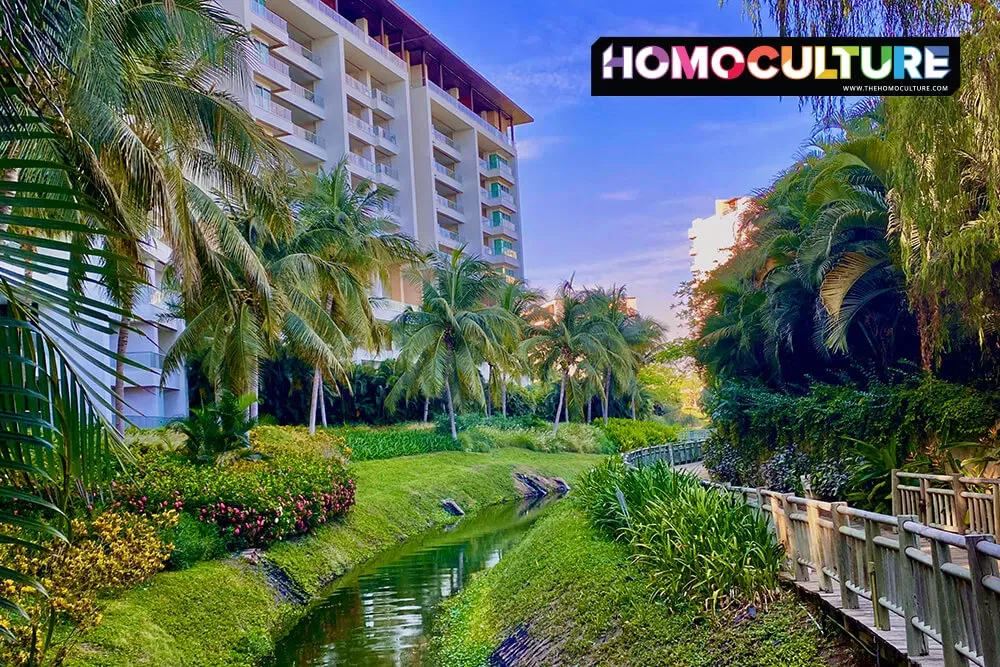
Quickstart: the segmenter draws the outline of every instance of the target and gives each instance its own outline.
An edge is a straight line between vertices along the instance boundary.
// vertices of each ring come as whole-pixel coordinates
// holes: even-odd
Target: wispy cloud
[[[610,201],[632,201],[636,200],[639,194],[639,190],[635,189],[631,189],[627,190],[615,191],[600,193],[600,199]]]
[[[688,244],[684,242],[588,261],[546,266],[530,273],[529,277],[532,282],[548,289],[554,288],[572,276],[577,285],[600,285],[623,284],[630,289],[637,289],[644,286],[665,285],[668,281],[668,276],[686,271],[690,265]]]
[[[536,136],[532,137],[519,138],[517,141],[517,149],[519,161],[536,159],[544,154],[551,148],[566,141],[566,137],[552,136]]]

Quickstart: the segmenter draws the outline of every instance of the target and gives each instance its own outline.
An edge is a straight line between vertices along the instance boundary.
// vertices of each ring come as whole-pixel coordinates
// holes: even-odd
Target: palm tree
[[[313,253],[324,260],[323,270],[319,274],[324,307],[339,330],[354,347],[375,350],[384,344],[385,332],[374,317],[369,296],[376,279],[387,282],[390,268],[417,259],[416,245],[411,238],[389,231],[393,223],[383,215],[384,206],[392,191],[365,180],[353,187],[345,156],[333,171],[307,178],[306,189],[298,216],[308,228],[300,236],[300,243],[310,245]],[[317,365],[315,369],[309,422],[310,434],[315,431],[318,406],[321,402],[323,373]]]
[[[538,322],[530,326],[530,335],[522,342],[521,350],[531,360],[539,378],[559,377],[559,395],[554,422],[553,435],[557,434],[570,376],[579,373],[594,375],[609,362],[609,353],[604,341],[611,338],[614,332],[605,318],[595,317],[592,305],[587,303],[585,293],[576,292],[570,283],[565,283],[560,289],[557,296],[555,312],[539,311]]]
[[[490,380],[499,390],[502,416],[507,417],[507,391],[510,377],[524,375],[529,371],[526,358],[520,352],[520,343],[524,336],[528,318],[543,298],[543,292],[529,288],[521,281],[510,283],[504,282],[495,298],[496,305],[510,313],[518,319],[520,325],[513,336],[508,337],[499,347],[503,353],[495,365],[491,363],[489,376]]]
[[[407,309],[392,322],[393,339],[402,342],[398,362],[405,370],[393,386],[386,400],[389,409],[394,409],[401,401],[420,396],[428,397],[446,395],[452,437],[456,440],[455,402],[473,402],[481,406],[486,402],[479,367],[488,360],[499,358],[502,342],[516,335],[520,323],[512,313],[496,305],[487,305],[488,299],[498,291],[500,278],[489,265],[477,257],[465,256],[463,247],[447,255],[434,255],[429,262],[430,268],[421,279],[423,288],[422,308],[418,310]]]
[[[242,271],[263,280],[262,268],[223,208],[228,197],[250,204],[267,223],[289,229],[290,213],[282,193],[284,150],[258,126],[236,98],[225,91],[228,84],[239,90],[250,82],[246,62],[248,40],[242,28],[217,5],[206,0],[88,0],[81,4],[67,36],[65,60],[73,74],[60,76],[45,93],[48,104],[58,104],[66,126],[92,150],[88,166],[113,193],[120,226],[130,231],[128,237],[108,239],[119,253],[140,260],[140,238],[160,235],[172,249],[172,264],[187,297],[195,295],[203,273],[234,259],[245,262]],[[115,394],[118,413],[123,405],[125,356],[130,328],[125,320],[119,322]],[[133,280],[108,282],[107,295],[128,311],[136,294]],[[45,160],[50,154],[43,145],[40,151],[21,150],[24,156]],[[44,183],[59,173],[35,170],[34,178]],[[125,421],[118,415],[117,427],[123,430]]]

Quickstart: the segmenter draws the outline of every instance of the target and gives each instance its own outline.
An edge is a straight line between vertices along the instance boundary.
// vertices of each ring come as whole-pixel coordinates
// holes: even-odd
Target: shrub
[[[486,451],[499,448],[522,448],[545,453],[573,452],[577,453],[604,454],[616,452],[614,445],[600,429],[584,424],[570,423],[560,425],[558,434],[553,436],[551,426],[543,422],[544,426],[538,427],[514,427],[510,419],[500,427],[485,424],[469,428],[458,435],[464,451]]]
[[[259,426],[250,432],[249,437],[253,450],[267,456],[273,457],[285,454],[292,454],[324,460],[335,460],[339,462],[345,462],[351,452],[346,447],[346,438],[337,435],[332,429],[317,429],[316,433],[310,435],[306,426],[269,426]]]
[[[12,615],[0,615],[0,625],[13,634],[14,640],[0,642],[0,665],[60,664],[70,644],[79,634],[100,624],[102,619],[99,597],[117,593],[145,582],[164,567],[173,547],[161,540],[157,531],[168,529],[177,522],[176,512],[166,511],[145,518],[126,513],[108,512],[99,515],[89,522],[78,520],[72,522],[73,541],[69,544],[53,541],[47,550],[40,552],[13,545],[5,545],[0,553],[0,560],[15,570],[43,582],[50,596],[47,600],[31,589],[9,580],[2,580],[0,595],[14,601],[27,611],[31,622]],[[52,613],[61,623],[72,630],[67,633],[60,632],[58,640],[50,644],[38,626],[48,619]],[[29,662],[29,654],[36,653],[34,662]]]
[[[353,460],[360,461],[383,459],[443,451],[452,451],[461,449],[461,444],[450,437],[435,432],[433,426],[419,423],[402,426],[373,428],[361,426],[337,428],[333,431],[345,439]]]
[[[705,610],[716,612],[749,604],[762,604],[774,599],[778,589],[780,568],[785,556],[763,517],[757,511],[733,496],[703,486],[694,477],[673,471],[661,464],[628,471],[618,458],[613,458],[584,477],[578,487],[578,498],[594,525],[608,531],[617,539],[631,544],[635,561],[650,573],[652,587],[659,597],[678,605],[694,602]],[[628,514],[623,513],[616,494],[621,490]]]
[[[487,417],[481,413],[467,413],[456,415],[456,429],[459,433],[475,427],[484,426],[500,430],[509,430],[541,428],[547,426],[551,428],[551,424],[536,415],[526,415],[505,417],[496,414]],[[438,434],[450,436],[450,422],[447,415],[441,415],[434,421]]]
[[[255,424],[255,420],[247,416],[248,408],[255,399],[252,395],[238,397],[231,393],[224,391],[217,403],[211,403],[200,409],[192,409],[188,417],[173,423],[170,427],[186,436],[187,440],[182,451],[192,463],[216,463],[226,459],[236,458],[248,454],[251,446],[248,434]]]
[[[141,457],[134,469],[125,471],[113,485],[119,500],[115,503],[141,513],[166,509],[182,509],[215,528],[228,549],[263,547],[282,539],[311,532],[321,525],[345,515],[354,503],[355,487],[340,460],[324,460],[316,456],[292,452],[276,454],[264,460],[242,460],[226,466],[193,465],[178,456],[156,451]]]
[[[659,445],[679,440],[681,430],[679,426],[665,424],[658,422],[611,418],[606,425],[599,418],[592,423],[601,428],[618,448],[622,452],[645,447]]]
[[[167,564],[169,568],[175,570],[186,569],[201,561],[210,560],[224,557],[227,551],[225,542],[214,525],[200,521],[186,512],[181,512],[176,526],[170,527],[163,532],[163,539],[173,545],[173,550]]]

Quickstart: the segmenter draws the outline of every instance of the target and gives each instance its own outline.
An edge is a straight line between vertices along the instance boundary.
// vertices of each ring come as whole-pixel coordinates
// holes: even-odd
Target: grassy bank
[[[535,664],[661,665],[710,667],[716,665],[767,667],[792,667],[826,664],[824,638],[799,601],[784,596],[753,620],[721,623],[701,621],[691,612],[677,611],[651,600],[645,576],[630,563],[626,546],[612,542],[594,531],[576,507],[568,502],[554,508],[496,567],[480,576],[462,593],[448,602],[440,621],[436,663],[444,667],[482,667],[497,648],[507,656],[525,650]]]
[[[134,590],[108,604],[102,625],[84,637],[67,664],[101,666],[145,665],[199,667],[247,666],[256,664],[272,650],[274,636],[305,611],[305,606],[288,601],[270,585],[261,570],[238,558],[200,563],[189,569],[157,575],[149,586]],[[267,551],[265,560],[283,570],[296,587],[310,595],[351,567],[398,542],[450,519],[440,506],[442,498],[454,498],[467,512],[517,496],[513,473],[520,470],[573,480],[601,460],[599,456],[572,454],[543,454],[522,450],[504,449],[483,453],[447,452],[353,464],[350,470],[357,483],[357,505],[343,523],[322,528],[315,535],[276,544]]]

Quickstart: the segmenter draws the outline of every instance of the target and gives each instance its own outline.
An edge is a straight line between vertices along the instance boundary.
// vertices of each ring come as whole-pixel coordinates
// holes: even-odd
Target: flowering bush
[[[72,521],[71,544],[53,541],[48,550],[40,552],[13,545],[5,546],[0,559],[13,569],[39,580],[50,595],[47,600],[32,589],[10,580],[0,581],[3,596],[16,602],[25,609],[32,620],[28,621],[12,615],[0,615],[0,624],[16,638],[12,642],[0,641],[0,665],[27,665],[35,652],[34,664],[57,665],[62,663],[68,650],[79,633],[99,625],[102,619],[98,597],[122,591],[147,581],[163,567],[173,548],[160,539],[159,532],[177,524],[177,512],[170,510],[145,517],[119,512],[106,512],[88,522],[77,520]],[[72,631],[58,633],[58,642],[47,642],[42,628],[51,613]]]
[[[266,546],[278,540],[311,532],[321,525],[346,514],[355,501],[355,485],[339,458],[324,460],[320,457],[301,453],[285,453],[258,460],[242,460],[226,466],[194,466],[172,453],[152,452],[140,458],[138,465],[113,482],[117,505],[142,513],[174,509],[186,511],[201,521],[214,526],[230,550]]]

